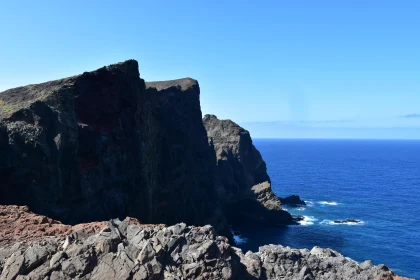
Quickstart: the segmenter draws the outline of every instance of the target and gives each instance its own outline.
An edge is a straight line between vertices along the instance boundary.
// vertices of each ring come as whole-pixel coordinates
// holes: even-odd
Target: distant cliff
[[[235,223],[249,223],[249,221],[273,224],[291,224],[293,220],[290,214],[282,209],[280,200],[273,192],[271,188],[271,182],[267,172],[266,165],[259,152],[253,144],[249,132],[230,120],[219,120],[215,115],[206,115],[203,119],[209,140],[215,151],[217,160],[216,189],[224,204],[231,221]]]

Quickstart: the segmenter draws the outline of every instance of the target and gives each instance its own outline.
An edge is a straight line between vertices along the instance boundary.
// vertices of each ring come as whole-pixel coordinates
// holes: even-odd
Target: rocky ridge
[[[217,236],[213,226],[193,227],[182,223],[167,227],[163,225],[142,225],[137,220],[128,218],[122,221],[116,219],[105,222],[72,226],[67,226],[48,218],[31,213],[26,207],[0,206],[0,216],[7,217],[8,223],[0,224],[0,236],[12,236],[6,225],[14,229],[12,244],[8,239],[0,241],[0,280],[19,279],[172,279],[363,279],[404,280],[384,265],[375,266],[369,261],[359,264],[332,250],[315,247],[311,250],[303,249],[299,250],[277,245],[262,246],[257,253],[249,252],[244,254],[241,250],[230,245],[227,237]]]

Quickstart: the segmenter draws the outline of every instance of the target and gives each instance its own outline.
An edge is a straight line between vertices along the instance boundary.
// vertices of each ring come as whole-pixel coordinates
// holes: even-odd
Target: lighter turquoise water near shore
[[[253,141],[266,161],[274,192],[281,197],[297,193],[309,204],[305,207],[285,207],[293,214],[304,215],[306,218],[302,225],[267,229],[240,228],[241,236],[246,242],[239,245],[245,250],[258,250],[258,246],[270,243],[286,245],[299,248],[311,248],[315,245],[332,248],[357,261],[370,259],[376,264],[385,263],[400,275],[420,279],[420,141],[390,140],[301,140],[257,139]],[[335,225],[330,222],[349,218],[363,221],[361,225]],[[331,200],[335,203],[325,203]]]

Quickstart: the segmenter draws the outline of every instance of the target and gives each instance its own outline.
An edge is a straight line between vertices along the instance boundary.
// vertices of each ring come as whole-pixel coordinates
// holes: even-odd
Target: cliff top
[[[146,87],[151,88],[156,88],[158,91],[167,89],[171,87],[180,87],[182,91],[185,91],[192,87],[196,85],[198,85],[198,81],[194,79],[190,78],[183,78],[179,79],[163,81],[158,81],[146,82]]]
[[[250,135],[249,131],[248,131],[229,119],[223,120],[217,118],[217,116],[210,114],[206,114],[203,119],[203,122],[206,128],[209,137],[213,139],[215,145],[218,144],[236,143],[240,140],[241,136],[246,138],[242,139],[250,139]]]
[[[41,101],[45,100],[52,95],[63,89],[72,88],[79,79],[91,75],[96,76],[103,71],[109,71],[111,72],[119,69],[128,75],[139,76],[138,67],[138,62],[135,60],[129,60],[103,67],[96,70],[69,77],[37,84],[32,84],[15,88],[0,92],[0,119],[6,117],[19,110],[28,106],[36,101],[41,100]]]

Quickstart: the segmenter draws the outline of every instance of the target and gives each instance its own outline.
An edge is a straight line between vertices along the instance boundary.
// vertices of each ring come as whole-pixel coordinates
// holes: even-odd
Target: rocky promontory
[[[254,146],[249,132],[230,120],[220,120],[214,115],[205,115],[203,120],[210,143],[214,148],[217,160],[216,190],[223,201],[231,220],[235,223],[247,223],[251,220],[253,223],[284,224],[289,224],[293,223],[293,219],[291,215],[282,209],[280,200],[273,192],[271,188],[271,182],[267,172],[266,165],[259,152]],[[241,209],[241,211],[236,211],[236,209]]]
[[[147,88],[144,80],[140,79],[137,60],[130,60],[76,76],[40,84],[16,88],[0,93],[0,204],[27,205],[36,212],[70,224],[80,223],[129,216],[137,218],[143,223],[163,223],[172,224],[180,222],[197,225],[213,224],[221,234],[229,235],[228,224],[219,199],[214,187],[216,162],[213,148],[209,145],[201,114],[198,82],[192,79],[148,83]]]
[[[272,192],[264,161],[253,145],[249,133],[230,121],[220,121],[213,117],[206,116],[203,123],[200,105],[200,89],[197,81],[190,78],[146,83],[140,78],[137,61],[131,60],[60,80],[16,88],[0,93],[0,204],[27,205],[36,212],[70,224],[80,223],[119,217],[132,216],[144,223],[161,223],[172,224],[180,222],[197,225],[213,224],[219,233],[229,236],[228,220],[249,223],[259,221],[274,224],[293,224],[291,216],[281,208],[279,199]]]

